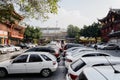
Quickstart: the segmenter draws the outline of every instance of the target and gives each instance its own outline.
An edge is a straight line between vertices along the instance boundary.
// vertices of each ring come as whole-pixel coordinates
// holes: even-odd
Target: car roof
[[[51,53],[45,52],[26,52],[22,55],[27,54],[47,54],[47,55]]]
[[[68,49],[67,48],[67,52],[69,50],[75,49],[84,48],[86,47],[82,47],[78,46],[79,47],[72,47]]]
[[[32,47],[35,48],[39,48],[44,49],[42,48],[49,49],[55,49],[49,46],[38,46],[36,47]],[[32,49],[32,48],[31,47],[31,49]]]
[[[76,47],[74,48],[79,48],[75,51],[86,50],[95,50],[91,48],[81,47]],[[72,46],[72,48],[73,48],[73,47]],[[70,49],[70,48],[69,47],[69,49]]]
[[[108,65],[110,66],[101,66],[93,67],[85,68],[83,71],[84,75],[86,76],[88,80],[120,80],[120,73],[115,73],[113,68],[112,67],[112,66]],[[113,65],[113,67],[117,70],[119,70],[120,72],[120,65]]]
[[[88,49],[85,51],[80,52],[80,54],[79,53],[77,54],[72,54],[73,57],[74,55],[74,57],[79,55],[82,55],[85,54],[83,55],[88,54],[96,54],[100,53],[105,54],[112,56],[112,55],[109,54],[104,52],[100,52],[95,50],[89,49]],[[91,51],[86,51],[88,50],[93,50]]]
[[[68,43],[65,45],[73,45],[84,46],[82,44],[72,43]]]
[[[109,63],[108,60],[112,63],[112,62],[115,63],[120,63],[120,58],[118,57],[106,57],[108,56],[104,57],[105,56],[101,57],[89,57],[79,58],[81,59],[87,64],[92,64],[90,65],[98,64],[103,62],[104,63]]]

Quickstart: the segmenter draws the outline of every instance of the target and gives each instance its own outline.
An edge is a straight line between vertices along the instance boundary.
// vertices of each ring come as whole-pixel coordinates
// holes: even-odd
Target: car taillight
[[[63,51],[63,49],[61,48],[58,50]]]
[[[76,79],[78,76],[77,75],[69,74],[69,76],[70,76],[72,80],[76,80]]]
[[[54,55],[57,57],[59,57],[59,54],[57,53]]]
[[[56,63],[56,61],[53,61],[53,65],[57,64]]]
[[[65,60],[68,62],[72,62],[72,60],[68,59]]]

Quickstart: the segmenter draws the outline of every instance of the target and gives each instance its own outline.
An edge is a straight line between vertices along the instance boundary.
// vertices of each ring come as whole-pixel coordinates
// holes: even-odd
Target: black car
[[[31,48],[24,52],[34,52],[32,51],[39,52],[48,52],[52,54],[56,57],[58,62],[60,61],[60,55],[58,51],[53,48],[45,46],[38,46],[40,47],[35,47]]]

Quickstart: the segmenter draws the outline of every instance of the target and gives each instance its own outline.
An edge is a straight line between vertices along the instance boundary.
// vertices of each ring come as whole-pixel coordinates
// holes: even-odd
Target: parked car
[[[106,48],[106,44],[101,44],[96,46],[98,47],[96,48],[100,49],[104,49],[105,46]]]
[[[106,50],[116,50],[120,49],[118,45],[116,44],[110,43],[105,45],[104,45],[99,48],[99,49]]]
[[[51,47],[56,49],[60,52],[63,52],[63,50],[60,43],[58,42],[53,41],[51,42],[45,46]]]
[[[39,73],[43,76],[46,77],[50,76],[51,73],[55,71],[56,71],[56,70],[58,66],[58,64],[55,57],[52,55],[48,53],[44,52],[29,52],[22,54],[18,56],[12,60],[8,60],[3,62],[0,62],[0,77],[4,77],[8,74],[17,74],[21,73],[19,74],[24,73]]]
[[[14,46],[18,46],[22,48],[23,49],[27,48],[28,50],[29,47],[23,43],[19,43],[21,44],[17,44]]]
[[[44,46],[37,46],[39,47],[34,47],[27,50],[24,52],[49,52],[49,53],[54,55],[57,59],[58,63],[60,60],[60,55],[58,51],[58,50],[55,49],[50,47]]]
[[[84,47],[80,47],[74,50],[70,51],[69,51],[65,53],[65,57],[74,55],[79,53],[83,51],[94,51],[96,49]]]
[[[25,43],[25,46],[28,48],[36,47],[36,45],[31,43]]]
[[[68,54],[70,53],[68,52],[71,52],[81,48],[84,48],[82,47],[73,47],[71,48],[70,48],[66,50],[63,51],[62,56],[64,57]]]
[[[12,45],[8,45],[11,47],[14,49],[16,50],[14,51],[20,51],[21,49],[21,47]]]
[[[7,53],[8,52],[8,48],[3,45],[0,45],[0,54]]]
[[[64,50],[66,50],[72,47],[85,47],[81,44],[69,43],[68,43],[64,46]]]
[[[83,51],[82,51],[78,53],[67,56],[66,57],[65,62],[65,66],[67,69],[69,65],[73,62],[80,58],[85,57],[95,57],[108,56],[113,56],[111,55],[103,52],[93,51],[88,51],[90,50],[86,51],[85,50]]]
[[[76,80],[120,80],[120,65],[115,65],[109,66],[111,65],[107,66],[101,66],[93,67],[85,68],[79,76],[80,77]]]
[[[83,70],[84,69],[88,67],[92,67],[95,66],[93,67],[98,66],[107,66],[113,64],[111,65],[120,64],[120,58],[118,57],[87,57],[79,59],[74,62],[69,66],[67,75],[66,76],[66,80],[80,80],[78,79],[79,77],[79,76]],[[94,80],[100,80],[98,79],[91,79]],[[94,76],[96,75],[95,73]],[[115,79],[110,79],[113,80]],[[84,80],[83,78],[82,80]],[[92,76],[92,73],[91,74]]]
[[[8,52],[14,52],[15,51],[15,47],[13,47],[10,45],[4,45],[7,49]]]

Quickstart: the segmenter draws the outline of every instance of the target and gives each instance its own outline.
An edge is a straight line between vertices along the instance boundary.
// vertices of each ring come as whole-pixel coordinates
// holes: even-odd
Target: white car
[[[25,44],[27,47],[28,48],[36,47],[36,45],[31,43],[25,43]]]
[[[15,48],[9,45],[4,45],[7,49],[8,52],[14,52],[15,50]]]
[[[65,61],[65,66],[67,69],[69,65],[73,62],[82,57],[92,57],[105,56],[113,56],[107,53],[95,51],[94,50],[92,51],[88,51],[90,50],[86,51],[88,50],[84,51],[86,50],[82,51],[78,53],[73,54],[68,56],[66,56]]]
[[[0,45],[0,54],[7,53],[8,52],[8,48],[2,45]]]
[[[79,76],[79,79],[76,80],[120,80],[120,65],[115,65],[109,66],[111,65],[107,66],[101,66],[93,67],[85,68]]]
[[[12,49],[15,51],[17,51],[21,50],[21,47],[12,45],[9,45],[11,48]]]
[[[67,56],[68,54],[69,56],[69,52],[71,55],[71,52],[76,51],[78,49],[85,48],[83,47],[72,47],[66,50],[64,50],[62,54],[63,54],[63,57]]]
[[[66,52],[66,56],[65,57],[77,54],[83,51],[94,51],[95,49],[84,47],[78,47],[80,48],[70,51]]]
[[[68,69],[68,72],[66,76],[66,80],[78,80],[79,75],[81,74],[82,70],[88,67],[99,66],[105,66],[113,64],[120,64],[120,58],[118,57],[85,57],[87,58],[82,58],[77,60],[70,65]],[[93,80],[95,80],[94,78]],[[98,78],[97,80],[99,80]],[[94,75],[95,77],[95,74]]]
[[[56,70],[58,66],[58,64],[55,57],[54,56],[50,54],[45,52],[40,52],[42,53],[38,52],[27,52],[25,53],[24,53],[18,56],[12,60],[8,60],[3,62],[0,62],[0,77],[4,77],[8,74],[17,74],[21,73],[19,74],[24,73],[41,73],[42,76],[47,77],[51,74],[51,72],[57,71]]]
[[[102,44],[98,46],[97,47],[97,48],[102,50],[106,47],[108,46],[106,44]]]

